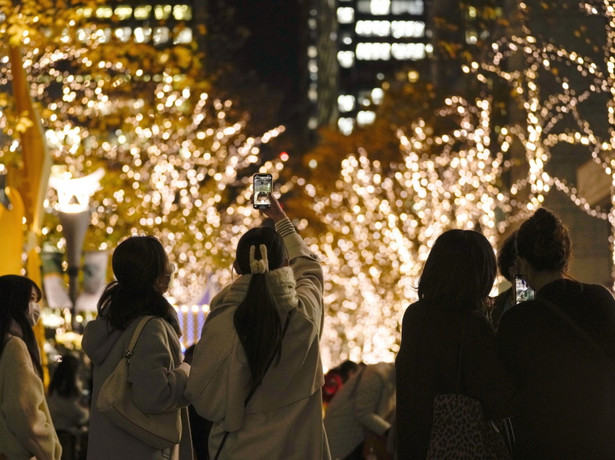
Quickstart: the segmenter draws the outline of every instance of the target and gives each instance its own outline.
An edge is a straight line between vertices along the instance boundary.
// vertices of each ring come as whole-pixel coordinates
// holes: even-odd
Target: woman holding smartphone
[[[201,416],[214,422],[208,442],[210,458],[227,459],[284,459],[317,460],[330,458],[327,440],[323,426],[321,388],[324,382],[319,347],[319,341],[323,323],[323,273],[317,256],[307,248],[275,198],[271,197],[271,207],[262,209],[261,213],[275,221],[275,229],[268,227],[256,227],[245,233],[238,243],[234,267],[240,276],[222,290],[211,302],[211,309],[195,351],[186,395]]]

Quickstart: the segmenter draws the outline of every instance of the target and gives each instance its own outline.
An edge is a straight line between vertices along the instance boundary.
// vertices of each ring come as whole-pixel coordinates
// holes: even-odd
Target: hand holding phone
[[[517,304],[526,301],[534,299],[534,293],[525,280],[520,275],[516,275],[515,280],[514,303]]]
[[[253,202],[253,207],[256,209],[262,209],[269,208],[271,205],[272,179],[272,174],[255,174],[253,177],[253,194],[252,198]]]

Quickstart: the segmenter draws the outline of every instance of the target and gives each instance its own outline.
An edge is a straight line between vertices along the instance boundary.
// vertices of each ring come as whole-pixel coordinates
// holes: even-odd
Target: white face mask
[[[40,305],[36,302],[34,301],[30,301],[26,315],[29,323],[32,327],[38,323],[41,313]]]

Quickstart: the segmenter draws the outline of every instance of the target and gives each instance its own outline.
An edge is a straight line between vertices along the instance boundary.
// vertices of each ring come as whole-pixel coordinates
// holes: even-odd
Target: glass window
[[[143,20],[148,19],[151,13],[152,6],[150,5],[146,5],[142,6],[139,6],[134,9],[134,16],[136,19]]]
[[[391,0],[371,0],[370,5],[370,13],[374,15],[386,15],[390,13],[391,5]]]
[[[172,6],[170,5],[155,5],[154,10],[155,18],[159,20],[163,20],[169,18],[172,12]]]
[[[192,41],[192,31],[190,28],[186,27],[177,32],[176,35],[174,42],[176,44],[182,44],[191,43]]]
[[[362,60],[390,60],[391,56],[391,45],[388,43],[358,43],[356,49],[356,55],[357,59]]]
[[[391,27],[391,23],[388,21],[380,21],[362,20],[358,20],[355,26],[355,30],[358,35],[365,36],[373,36],[386,37],[390,35]]]
[[[355,120],[352,118],[344,117],[338,119],[338,128],[342,133],[346,135],[350,135],[352,133],[354,126]]]
[[[132,15],[132,7],[127,5],[121,5],[116,7],[114,13],[118,19],[119,20],[125,20],[129,19]]]
[[[418,60],[426,58],[426,49],[425,44],[419,43],[411,43],[403,44],[397,43],[392,45],[392,54],[395,59],[400,60]]]
[[[392,13],[398,15],[404,14],[421,15],[424,13],[424,0],[392,0]]]
[[[354,109],[355,105],[355,97],[356,96],[344,94],[346,95],[339,95],[337,100],[338,104],[338,110],[343,113],[344,112],[350,112]]]
[[[410,37],[425,37],[425,23],[418,21],[392,21],[392,33],[393,37],[397,38]]]
[[[173,8],[173,15],[176,20],[181,21],[188,21],[192,19],[192,10],[190,6],[188,5],[175,5]]]
[[[96,17],[99,18],[108,19],[112,17],[113,13],[113,11],[111,7],[105,6],[101,6],[96,9]]]
[[[375,88],[372,90],[371,97],[372,101],[377,105],[381,104],[383,100],[384,96],[384,90],[381,88]]]
[[[154,45],[157,45],[170,42],[169,41],[170,36],[169,29],[166,27],[155,27],[153,33],[153,41]]]
[[[354,22],[354,9],[350,7],[341,7],[337,9],[337,19],[339,24],[350,24]]]
[[[123,42],[127,42],[130,38],[132,30],[130,27],[120,27],[122,28],[117,28],[115,31],[115,36],[119,41]]]
[[[145,43],[150,41],[151,39],[152,33],[152,29],[148,27],[138,27],[134,29],[134,33],[135,41],[138,43]]]
[[[357,124],[361,126],[372,124],[374,122],[376,114],[372,111],[360,111],[357,115]]]
[[[355,57],[354,52],[350,51],[340,51],[337,53],[337,57],[339,65],[344,68],[350,68],[354,65],[354,61]]]

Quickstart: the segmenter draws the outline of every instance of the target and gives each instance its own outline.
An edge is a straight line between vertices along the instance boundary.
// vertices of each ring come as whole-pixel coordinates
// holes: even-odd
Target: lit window
[[[356,49],[356,53],[357,59],[362,60],[389,60],[391,57],[391,45],[387,43],[358,43]]]
[[[352,118],[339,118],[338,121],[338,128],[340,132],[346,135],[350,135],[352,133],[354,126],[355,120]]]
[[[390,21],[381,21],[359,20],[355,26],[355,30],[358,35],[365,36],[373,36],[386,37],[390,35],[391,25]]]
[[[99,18],[108,19],[112,17],[113,13],[113,12],[112,8],[105,6],[101,6],[96,9],[96,17]]]
[[[316,60],[314,59],[310,59],[308,62],[308,68],[309,72],[313,74],[317,74],[318,72],[318,65]]]
[[[465,36],[466,43],[471,44],[476,44],[478,41],[478,36],[476,31],[474,30],[467,30]]]
[[[169,29],[166,27],[157,27],[154,29],[153,36],[153,41],[154,45],[157,45],[170,42],[169,41],[169,35],[170,37]]]
[[[372,90],[371,97],[372,101],[377,105],[381,104],[383,100],[384,96],[384,90],[381,88],[375,88]]]
[[[315,85],[310,85],[310,87],[308,91],[308,99],[311,101],[317,101],[318,97],[318,93],[317,86]]]
[[[155,18],[159,20],[163,20],[168,18],[171,15],[172,11],[172,6],[170,5],[156,5],[154,9]]]
[[[122,21],[130,18],[132,14],[132,7],[126,5],[116,6],[114,13],[116,16],[118,20]]]
[[[391,4],[391,0],[371,0],[370,5],[370,10],[371,14],[376,15],[386,15],[390,13]]]
[[[406,14],[417,15],[422,15],[424,12],[424,0],[392,0],[392,13],[396,15]]]
[[[115,36],[119,41],[123,42],[127,42],[130,38],[132,30],[130,27],[123,27],[115,30]]]
[[[87,42],[91,35],[91,31],[89,29],[85,28],[79,28],[77,32],[77,39],[81,42],[83,43]]]
[[[376,114],[372,111],[360,111],[357,115],[357,124],[361,126],[372,124],[374,122]]]
[[[192,31],[191,29],[186,27],[177,32],[175,37],[174,44],[182,44],[191,43],[192,41]]]
[[[104,29],[97,29],[92,35],[93,38],[97,41],[101,43],[105,43],[110,41],[111,35],[111,31],[108,27]]]
[[[395,59],[400,60],[418,60],[426,58],[426,49],[425,44],[419,43],[413,43],[403,44],[397,43],[392,45],[392,54]]]
[[[138,27],[134,29],[134,33],[135,41],[138,43],[145,43],[150,41],[152,34],[152,29],[148,27]]]
[[[87,18],[90,18],[93,14],[93,8],[91,7],[86,7],[82,8],[78,8],[76,12],[77,15],[80,16]]]
[[[338,62],[341,67],[345,68],[349,68],[353,66],[354,64],[354,59],[355,57],[354,52],[350,51],[339,51],[337,54]]]
[[[354,22],[354,9],[350,7],[341,7],[337,9],[337,19],[339,24],[350,24]]]
[[[419,72],[414,70],[410,71],[409,71],[407,75],[410,82],[417,82],[420,76]]]
[[[151,9],[152,9],[151,5],[145,5],[143,6],[139,6],[134,9],[134,16],[136,19],[143,20],[148,19],[151,13]]]
[[[425,34],[425,23],[418,21],[392,21],[392,33],[393,37],[397,38],[410,37],[423,37]]]
[[[318,54],[317,47],[313,45],[310,45],[308,48],[307,53],[309,58],[316,58]]]
[[[192,10],[190,6],[188,5],[175,5],[173,8],[173,15],[176,20],[181,21],[188,21],[192,19]]]
[[[474,6],[470,6],[467,11],[467,14],[469,18],[476,18],[477,14],[477,11],[475,7]]]
[[[314,130],[318,128],[318,119],[315,117],[310,117],[308,123],[308,128],[312,130]],[[310,163],[310,167],[312,167],[311,164],[312,161],[316,161],[315,160],[311,160]]]
[[[338,110],[341,112],[350,112],[354,109],[355,105],[355,97],[352,95],[340,95],[337,100],[338,104]]]

